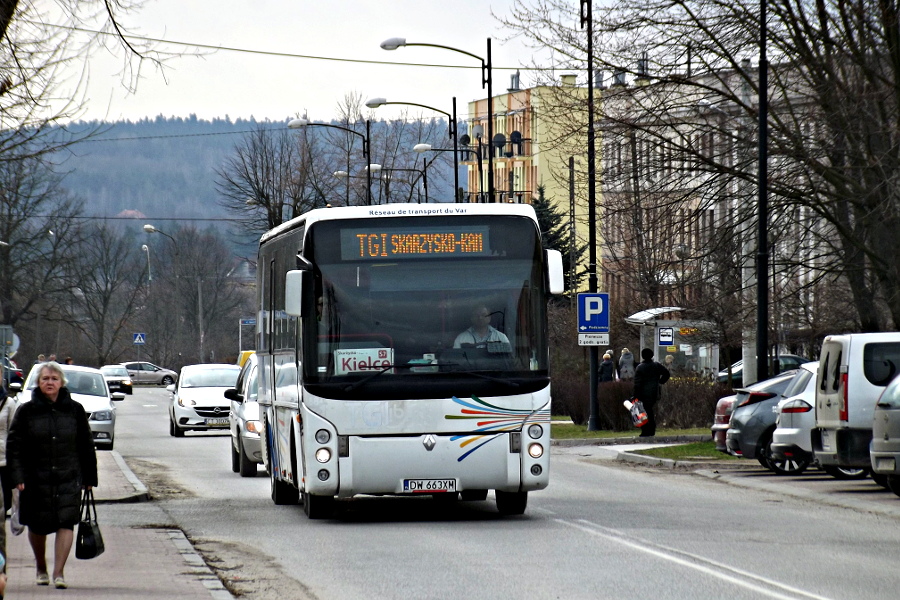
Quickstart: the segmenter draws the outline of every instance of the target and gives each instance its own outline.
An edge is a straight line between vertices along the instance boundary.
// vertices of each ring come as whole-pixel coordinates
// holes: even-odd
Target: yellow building
[[[563,213],[574,217],[578,245],[586,244],[588,240],[587,175],[587,87],[576,87],[576,75],[564,75],[560,85],[519,89],[517,73],[506,93],[494,96],[493,108],[495,144],[488,145],[488,98],[470,102],[468,106],[467,130],[470,137],[470,148],[475,151],[461,157],[468,168],[468,201],[531,203],[538,193],[538,187],[543,185],[545,197]],[[494,199],[488,193],[488,153],[493,149]],[[570,178],[574,183],[574,204],[570,199]],[[587,256],[586,252],[578,271],[586,270]],[[570,177],[570,158],[574,158],[574,174]],[[599,165],[600,141],[596,141]],[[600,202],[598,185],[596,203]],[[481,161],[476,159],[476,152],[480,153]],[[586,288],[586,277],[580,285]]]

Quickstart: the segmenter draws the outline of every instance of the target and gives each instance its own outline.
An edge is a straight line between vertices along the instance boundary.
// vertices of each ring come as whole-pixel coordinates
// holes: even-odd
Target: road
[[[491,495],[487,501],[444,506],[426,498],[366,498],[342,502],[336,520],[309,521],[299,506],[276,506],[270,501],[268,480],[261,469],[257,478],[242,478],[231,472],[228,433],[189,433],[179,440],[168,436],[166,405],[169,395],[161,388],[140,388],[118,406],[116,448],[153,493],[155,501],[140,507],[111,507],[117,520],[137,525],[176,525],[182,529],[231,587],[253,600],[312,598],[319,600],[429,598],[636,599],[896,598],[897,565],[900,560],[900,518],[818,502],[731,484],[694,474],[601,460],[585,448],[554,449],[550,488],[530,495],[528,511],[523,517],[500,518]],[[869,482],[831,483],[819,477],[822,486],[858,486],[859,494],[877,495],[880,503],[900,500]],[[781,479],[750,469],[741,476],[779,483]],[[816,486],[816,474],[809,474],[809,485]]]

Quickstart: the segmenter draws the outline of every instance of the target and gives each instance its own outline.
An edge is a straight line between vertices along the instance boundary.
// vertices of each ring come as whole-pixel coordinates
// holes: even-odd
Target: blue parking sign
[[[609,293],[577,293],[578,319],[578,334],[597,333],[609,333]]]

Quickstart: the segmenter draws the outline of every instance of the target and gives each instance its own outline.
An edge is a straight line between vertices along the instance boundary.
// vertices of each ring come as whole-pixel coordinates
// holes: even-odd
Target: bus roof
[[[309,224],[323,220],[366,218],[385,218],[419,216],[423,217],[436,216],[481,215],[502,215],[525,216],[536,221],[536,213],[530,204],[506,203],[440,203],[418,204],[398,203],[370,206],[335,207],[315,209],[280,225],[263,234],[260,240],[260,245],[284,232],[292,230],[304,223]]]

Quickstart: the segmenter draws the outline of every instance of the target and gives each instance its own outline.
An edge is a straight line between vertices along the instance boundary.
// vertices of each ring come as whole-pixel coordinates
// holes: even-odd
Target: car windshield
[[[128,373],[126,367],[108,367],[105,366],[101,368],[103,374],[109,376],[124,377],[128,377]]]
[[[107,386],[101,373],[97,372],[64,372],[67,380],[66,386],[70,393],[97,396],[108,396]]]
[[[184,388],[207,387],[234,387],[240,370],[236,368],[234,369],[209,369],[185,372],[182,377],[180,387]]]

